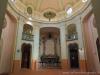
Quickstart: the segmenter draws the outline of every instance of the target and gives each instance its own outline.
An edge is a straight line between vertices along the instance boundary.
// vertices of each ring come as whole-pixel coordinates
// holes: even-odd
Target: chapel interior
[[[0,75],[100,75],[100,40],[99,42],[100,36],[100,8],[99,10],[100,4],[100,0],[0,0]]]

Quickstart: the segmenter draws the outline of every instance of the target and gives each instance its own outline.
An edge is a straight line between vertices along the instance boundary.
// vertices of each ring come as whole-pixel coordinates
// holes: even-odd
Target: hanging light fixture
[[[49,19],[49,21],[56,16],[56,13],[51,11],[48,11],[44,13],[44,17]]]

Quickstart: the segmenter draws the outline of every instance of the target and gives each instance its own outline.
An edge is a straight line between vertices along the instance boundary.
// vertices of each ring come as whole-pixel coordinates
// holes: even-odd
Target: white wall
[[[23,43],[31,44],[32,46],[32,50],[31,53],[32,51],[31,55],[31,59],[32,61],[34,47],[34,41],[28,41],[22,40],[22,37],[23,27],[26,22],[26,19],[24,17],[20,16],[18,20],[18,24],[17,33],[16,45],[15,58],[14,60],[20,60],[21,62],[22,54],[21,47]],[[34,28],[33,26],[33,32],[32,32],[33,34],[34,35],[34,33],[33,33],[34,32]],[[21,63],[20,62],[20,64],[21,64]]]
[[[67,54],[68,52],[68,45],[71,43],[77,43],[79,46],[79,55],[80,59],[84,60],[85,58],[84,54],[84,50],[82,49],[84,49],[83,40],[82,29],[82,25],[80,17],[81,19],[81,15],[79,15],[73,18],[73,19],[66,22],[66,36],[68,32],[67,31],[67,27],[72,24],[75,24],[77,33],[78,35],[78,40],[74,41],[66,41],[67,45]],[[81,48],[83,51],[80,51]]]
[[[34,46],[33,57],[32,58],[37,61],[38,61],[39,57],[39,38],[40,40],[39,35],[40,37],[39,33],[40,35],[39,30],[40,28],[36,26],[34,28]]]

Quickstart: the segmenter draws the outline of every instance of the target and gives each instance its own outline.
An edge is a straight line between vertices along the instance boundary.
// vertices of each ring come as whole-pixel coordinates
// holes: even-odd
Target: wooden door
[[[75,42],[75,44],[70,44],[69,47],[69,53],[70,57],[69,55],[70,59],[70,67],[73,68],[79,68],[79,60],[78,56],[79,58],[78,50],[78,46]]]
[[[21,68],[30,68],[30,58],[31,46],[30,44],[23,44],[22,49],[22,57]]]

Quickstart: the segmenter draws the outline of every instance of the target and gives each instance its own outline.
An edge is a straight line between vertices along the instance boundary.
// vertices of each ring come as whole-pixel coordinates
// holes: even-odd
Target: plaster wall
[[[2,34],[2,49],[1,54],[0,67],[0,73],[7,73],[11,71],[13,59],[14,49],[15,51],[15,45],[16,31],[17,26],[16,21],[14,17],[8,13],[5,15],[5,16],[7,23],[6,27],[3,29]]]

